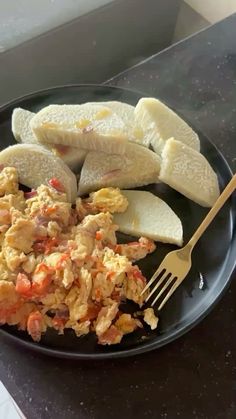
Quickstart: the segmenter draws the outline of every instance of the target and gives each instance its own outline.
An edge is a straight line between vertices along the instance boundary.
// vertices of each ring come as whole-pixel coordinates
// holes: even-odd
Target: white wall
[[[188,4],[202,16],[211,23],[214,23],[225,18],[226,17],[236,12],[236,0],[183,0]]]

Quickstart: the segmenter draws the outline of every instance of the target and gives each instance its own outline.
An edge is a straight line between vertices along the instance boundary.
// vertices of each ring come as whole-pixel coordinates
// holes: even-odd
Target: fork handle
[[[188,245],[191,249],[192,250],[193,248],[214,218],[219,211],[234,191],[236,188],[236,174],[235,174],[230,181],[221,194],[218,198],[214,205],[208,213],[207,215],[194,234],[188,243]]]

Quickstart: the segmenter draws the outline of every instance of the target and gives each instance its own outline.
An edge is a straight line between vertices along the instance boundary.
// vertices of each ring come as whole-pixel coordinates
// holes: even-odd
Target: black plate
[[[193,253],[193,268],[188,276],[161,313],[160,326],[158,330],[152,332],[148,330],[140,331],[124,337],[121,344],[109,347],[97,346],[95,337],[91,335],[80,338],[76,338],[73,332],[69,331],[63,336],[57,336],[56,332],[48,331],[39,344],[33,343],[26,333],[17,331],[14,327],[4,326],[0,328],[1,333],[7,336],[16,342],[38,351],[55,356],[78,359],[123,357],[141,353],[160,347],[172,341],[186,332],[203,319],[219,299],[229,283],[235,264],[236,245],[235,234],[233,226],[236,212],[236,198],[231,198],[221,211],[200,241]],[[32,111],[36,111],[49,104],[69,104],[93,101],[119,100],[135,105],[142,95],[136,92],[111,87],[91,85],[79,85],[54,88],[35,93],[16,100],[0,109],[0,129],[1,149],[15,142],[11,133],[11,116],[13,108],[22,107]],[[182,220],[184,229],[184,242],[188,240],[208,211],[190,201],[166,186],[161,185],[151,185],[148,189],[167,201]],[[207,158],[218,175],[221,188],[225,186],[230,179],[232,174],[229,167],[221,154],[209,140],[199,133],[202,152]],[[175,247],[158,243],[157,251],[148,257],[140,264],[145,274],[149,278],[166,253]],[[199,289],[199,271],[203,275],[205,282],[204,289]]]

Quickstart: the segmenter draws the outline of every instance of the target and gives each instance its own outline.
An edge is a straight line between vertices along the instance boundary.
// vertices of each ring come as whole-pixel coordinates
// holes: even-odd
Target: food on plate
[[[125,125],[129,141],[133,141],[147,147],[151,146],[150,145],[150,137],[148,132],[142,129],[138,121],[135,117],[134,112],[135,107],[129,104],[123,102],[115,101],[108,101],[106,102],[91,102],[92,105],[97,104],[101,104],[99,105],[105,106],[111,109],[121,118]]]
[[[119,231],[134,236],[143,236],[160,242],[176,244],[181,246],[183,241],[183,230],[181,221],[171,208],[162,200],[150,192],[134,190],[126,190],[121,193],[126,197],[129,204],[125,212],[114,215],[114,221],[119,227]]]
[[[136,106],[134,113],[140,125],[145,132],[149,134],[151,144],[155,152],[160,155],[167,140],[171,137],[175,137],[175,139],[198,151],[200,150],[200,142],[198,136],[187,123],[174,112],[159,100],[154,98],[141,98]]]
[[[128,201],[124,195],[119,192],[121,191],[117,188],[109,187],[111,188],[103,188],[95,192],[90,193],[89,197],[86,201],[90,206],[95,207],[97,211],[98,210],[113,213],[118,213],[123,212],[127,209],[128,205]]]
[[[125,155],[121,156],[116,154],[110,155],[99,152],[89,152],[86,157],[84,164],[81,171],[79,183],[79,195],[83,195],[101,188],[109,186],[117,187],[121,189],[130,188],[146,185],[153,183],[157,183],[160,169],[160,159],[158,155],[150,150],[140,145],[129,142],[127,145]]]
[[[150,326],[152,330],[156,329],[158,324],[158,319],[155,315],[153,308],[148,308],[143,311],[144,317],[144,321]]]
[[[217,176],[203,155],[199,154],[200,146],[198,136],[183,120],[164,104],[153,98],[142,98],[135,107],[118,101],[87,103],[80,105],[50,105],[35,113],[19,108],[15,109],[12,116],[12,130],[16,140],[22,144],[11,146],[0,152],[0,323],[14,325],[30,334],[33,340],[39,341],[48,328],[53,328],[61,335],[67,329],[72,329],[78,337],[94,331],[101,345],[119,344],[125,334],[131,333],[146,323],[152,330],[157,328],[158,320],[152,308],[131,314],[123,312],[121,303],[131,300],[142,307],[148,293],[141,295],[147,281],[136,263],[157,249],[154,241],[174,244],[181,246],[183,242],[183,229],[181,221],[167,203],[150,192],[138,190],[120,190],[139,187],[162,181],[199,204],[211,207],[219,195],[219,188]],[[117,230],[138,238],[128,243],[118,243],[116,235]],[[19,191],[19,183],[32,189],[28,192]],[[78,168],[83,163],[82,171],[78,174]]]
[[[6,166],[11,166],[16,168],[18,173],[20,183],[30,188],[36,188],[42,184],[46,184],[51,179],[56,179],[54,183],[55,188],[66,192],[69,201],[74,202],[77,196],[77,181],[74,174],[60,158],[51,153],[51,152],[40,146],[35,144],[15,144],[17,145],[10,146],[0,152],[0,164]]]
[[[30,122],[35,113],[29,111],[21,108],[16,108],[13,110],[11,124],[12,132],[17,142],[30,143],[30,144],[34,143],[38,144],[38,141],[34,135],[32,131],[30,126]]]
[[[205,157],[195,150],[172,138],[167,141],[162,153],[162,161],[159,179],[188,198],[205,207],[212,207],[220,193],[218,179],[216,174]]]
[[[0,263],[0,324],[18,325],[20,330],[27,330],[34,341],[39,341],[48,328],[54,328],[61,335],[67,329],[73,329],[78,337],[95,331],[99,344],[115,344],[120,342],[123,336],[143,326],[142,322],[130,314],[123,313],[120,304],[128,299],[142,306],[145,296],[140,295],[146,284],[146,279],[135,262],[156,249],[153,241],[143,237],[138,241],[123,245],[117,243],[116,233],[117,227],[113,222],[112,214],[108,210],[116,211],[126,210],[127,200],[118,189],[104,191],[100,194],[91,194],[85,201],[78,197],[75,208],[68,201],[65,193],[53,187],[53,183],[49,181],[49,185],[40,185],[37,189],[27,193],[20,192],[16,167],[4,167],[1,172],[0,208],[1,230]],[[144,311],[144,320],[153,328],[157,326],[157,319],[153,312]],[[109,198],[104,201],[104,195]],[[115,199],[111,200],[112,195]]]
[[[57,144],[56,146],[56,144],[52,147],[48,147],[46,148],[50,148],[51,152],[55,154],[57,157],[61,158],[64,162],[70,169],[76,173],[81,169],[83,163],[88,152],[87,150],[81,149],[75,147],[65,146]]]
[[[29,111],[21,108],[14,108],[12,116],[12,131],[15,138],[17,142],[24,143],[35,144],[42,145],[37,139],[32,130],[30,126],[30,121],[35,115],[35,113]],[[44,144],[43,146],[45,147],[63,160],[72,170],[76,170],[81,167],[87,153],[87,150],[80,149],[73,147],[66,146],[60,145],[56,145],[52,146]]]
[[[52,144],[60,144],[66,146],[71,146],[89,150],[95,150],[110,153],[125,154],[128,137],[123,120],[109,108],[101,105],[91,105],[90,103],[81,105],[50,105],[44,108],[35,115],[30,121],[30,125],[35,135],[40,142]]]

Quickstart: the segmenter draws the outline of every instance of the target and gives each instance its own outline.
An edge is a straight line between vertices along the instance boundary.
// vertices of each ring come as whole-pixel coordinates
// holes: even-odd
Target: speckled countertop
[[[0,366],[1,379],[16,399],[28,419],[99,419],[128,417],[137,419],[141,418],[232,419],[236,418],[236,279],[235,274],[231,287],[213,311],[197,326],[187,334],[171,344],[159,350],[133,358],[113,361],[89,362],[74,362],[49,358],[35,354],[14,346],[1,337]],[[111,80],[110,84],[132,88],[148,94],[157,96],[176,109],[198,129],[206,134],[221,150],[234,170],[236,166],[236,49],[235,37],[236,15],[166,50]]]

